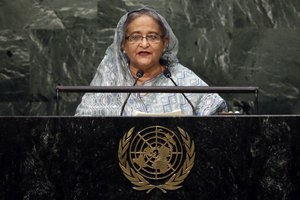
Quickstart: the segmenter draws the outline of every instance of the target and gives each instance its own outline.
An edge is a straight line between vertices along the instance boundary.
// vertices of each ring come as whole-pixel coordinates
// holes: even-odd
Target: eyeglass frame
[[[156,44],[162,41],[161,39],[165,36],[164,35],[160,35],[156,33],[151,33],[151,34],[144,36],[141,35],[143,34],[132,34],[128,36],[125,37],[126,40],[133,44],[141,43],[143,41],[144,37],[148,43],[151,43]],[[155,41],[153,41],[149,40],[149,37],[152,36],[154,36],[152,35],[158,36],[159,40]],[[130,41],[130,37],[134,36],[135,35],[139,37],[139,40],[135,41]]]

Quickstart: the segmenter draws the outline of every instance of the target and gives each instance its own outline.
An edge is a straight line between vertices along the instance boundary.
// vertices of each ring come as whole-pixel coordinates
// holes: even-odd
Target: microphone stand
[[[144,72],[142,70],[138,70],[137,74],[136,72],[136,77],[137,77],[133,85],[134,86],[136,85],[138,80],[144,75]],[[131,91],[127,96],[122,106],[120,116],[123,116],[124,108],[125,110],[125,105],[126,105],[129,98],[131,94]]]
[[[163,72],[163,73],[165,77],[170,79],[177,88],[178,86],[174,80],[173,80],[171,76],[171,72],[166,68]],[[186,96],[184,93],[181,93],[187,101],[188,103],[191,107],[193,111],[193,115],[196,115],[196,110],[192,103],[191,102]]]

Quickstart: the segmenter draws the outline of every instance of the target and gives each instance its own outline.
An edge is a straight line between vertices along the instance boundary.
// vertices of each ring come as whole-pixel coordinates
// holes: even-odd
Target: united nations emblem
[[[175,190],[180,188],[184,180],[188,175],[194,164],[195,156],[195,147],[188,134],[181,128],[177,127],[179,134],[177,134],[168,128],[160,126],[152,126],[144,129],[135,134],[134,133],[135,127],[133,127],[126,133],[120,141],[118,154],[119,160],[119,164],[125,176],[134,186],[133,189],[141,191],[146,190],[147,194],[155,188],[159,189],[165,193],[169,190]]]

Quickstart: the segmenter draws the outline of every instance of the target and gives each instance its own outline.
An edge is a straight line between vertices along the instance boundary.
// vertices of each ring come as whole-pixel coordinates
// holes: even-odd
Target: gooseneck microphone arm
[[[144,75],[144,72],[142,70],[138,70],[136,74],[136,78],[137,77],[133,85],[134,87],[137,83],[137,82],[139,79],[140,78]],[[131,94],[132,93],[129,93],[126,98],[122,106],[120,116],[122,116],[124,111],[125,105],[126,105],[129,98]]]
[[[167,67],[163,72],[163,73],[165,77],[170,79],[176,87],[178,86],[174,80],[172,79],[171,74],[171,73]],[[187,101],[191,107],[193,111],[193,115],[196,115],[196,110],[192,103],[191,102],[186,96],[184,93],[181,93]]]

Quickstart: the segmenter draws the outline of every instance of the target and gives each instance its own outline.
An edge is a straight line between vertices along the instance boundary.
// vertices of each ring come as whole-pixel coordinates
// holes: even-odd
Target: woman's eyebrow
[[[137,34],[141,34],[141,32],[139,31],[134,31],[132,32],[128,35]]]
[[[135,31],[133,32],[132,32],[128,35],[137,34],[141,34],[142,35],[141,31]],[[158,34],[159,36],[159,33],[154,31],[151,31],[146,34]]]

